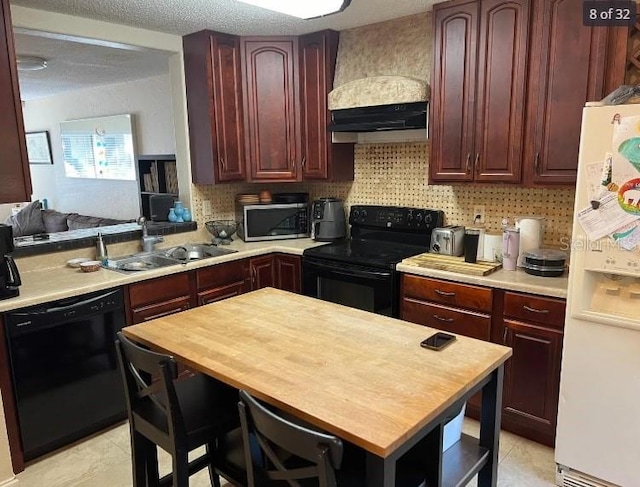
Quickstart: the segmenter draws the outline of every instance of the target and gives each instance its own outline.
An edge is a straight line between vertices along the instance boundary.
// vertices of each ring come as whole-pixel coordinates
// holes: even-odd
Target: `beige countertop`
[[[307,239],[297,239],[246,243],[237,238],[227,247],[238,252],[226,255],[148,271],[127,274],[105,269],[92,273],[88,273],[66,266],[66,260],[77,257],[93,257],[93,249],[83,249],[16,259],[23,283],[18,297],[0,301],[0,312],[6,311],[82,294],[120,286],[157,277],[271,253],[278,252],[301,256],[305,249],[324,244]],[[396,270],[407,273],[465,283],[554,297],[565,298],[568,281],[567,275],[557,278],[545,278],[530,275],[521,270],[515,271],[500,270],[486,276],[474,276],[454,272],[423,268],[400,263]],[[204,230],[195,232],[168,236],[158,249],[167,248],[189,242],[193,243],[210,241],[210,237]],[[137,242],[109,245],[109,256],[116,257],[133,254],[140,251]]]
[[[551,297],[566,298],[567,294],[568,278],[567,274],[560,277],[541,277],[528,274],[521,269],[514,271],[508,271],[501,269],[485,276],[478,276],[427,268],[401,263],[395,268],[401,272],[463,283],[534,294]]]
[[[227,248],[238,251],[232,254],[141,272],[134,272],[127,274],[105,269],[96,272],[88,273],[66,266],[65,262],[73,257],[84,257],[79,251],[37,256],[16,260],[21,275],[22,283],[18,297],[0,301],[0,312],[6,311],[78,295],[111,288],[149,279],[232,261],[277,252],[297,255],[301,255],[306,248],[324,244],[307,239],[297,239],[246,243],[236,238]],[[177,244],[176,238],[182,243],[204,241],[196,231],[189,239],[188,234],[177,235],[173,242],[169,239],[157,249],[170,247]],[[136,252],[140,249],[124,247],[124,253],[115,253],[110,246],[109,251],[110,256],[118,257]]]

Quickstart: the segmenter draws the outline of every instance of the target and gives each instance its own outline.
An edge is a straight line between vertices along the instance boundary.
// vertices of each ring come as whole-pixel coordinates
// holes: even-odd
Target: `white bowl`
[[[82,263],[87,262],[91,260],[90,258],[77,258],[67,261],[67,265],[70,267],[75,268],[79,268]]]

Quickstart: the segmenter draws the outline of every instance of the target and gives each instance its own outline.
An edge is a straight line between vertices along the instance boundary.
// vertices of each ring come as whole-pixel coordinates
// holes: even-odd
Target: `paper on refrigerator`
[[[613,192],[607,192],[600,200],[600,205],[596,210],[590,205],[579,211],[577,217],[581,225],[589,240],[595,241],[612,234],[623,227],[637,221],[637,216],[632,215],[622,210],[618,203],[617,193]]]

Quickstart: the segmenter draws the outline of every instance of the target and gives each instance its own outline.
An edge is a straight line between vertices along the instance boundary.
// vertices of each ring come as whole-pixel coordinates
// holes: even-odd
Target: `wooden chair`
[[[227,463],[229,450],[242,448],[237,405],[238,391],[202,374],[176,381],[177,367],[175,360],[170,356],[149,351],[126,339],[120,331],[117,335],[116,346],[125,389],[130,427],[134,487],[152,487],[162,485],[185,487],[189,485],[189,476],[208,466],[212,485],[216,487],[220,486],[219,474],[236,485],[245,485],[246,474],[243,469]],[[157,459],[157,445],[172,455],[173,472],[159,479]],[[188,462],[188,452],[203,445],[207,446],[206,453],[193,461]]]
[[[346,445],[337,437],[314,429],[310,426],[300,424],[297,419],[290,419],[259,402],[245,391],[241,389],[240,394],[239,410],[244,446],[248,486],[250,487],[278,485],[296,487],[308,486],[331,487],[343,486],[354,487],[366,486],[365,473],[365,452],[352,445]],[[424,485],[424,473],[417,471],[398,471],[397,485],[407,487],[418,487]],[[256,453],[256,448],[260,448],[260,453]]]

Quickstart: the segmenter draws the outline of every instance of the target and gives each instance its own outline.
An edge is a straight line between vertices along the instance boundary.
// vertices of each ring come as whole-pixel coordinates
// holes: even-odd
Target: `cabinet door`
[[[563,333],[560,331],[510,320],[505,320],[505,344],[513,348],[513,354],[507,363],[504,385],[504,416],[510,427],[508,429],[549,445],[554,443],[559,393],[560,369]]]
[[[521,178],[523,148],[525,93],[529,15],[529,0],[483,0],[480,4],[480,28],[478,48],[478,65],[477,104],[475,122],[476,137],[475,135],[474,178],[477,181],[519,182]]]
[[[32,189],[27,154],[15,56],[13,41],[13,33],[8,0],[0,0],[0,114],[0,137],[2,156],[0,163],[0,203],[9,203],[30,201]]]
[[[576,176],[582,109],[586,101],[602,99],[607,66],[606,56],[608,29],[601,27],[584,27],[582,19],[582,0],[540,0],[535,3],[535,14],[532,30],[530,84],[529,115],[530,122],[528,137],[532,143],[526,158],[528,177],[533,183],[574,183]]]
[[[277,287],[279,289],[297,293],[301,293],[301,257],[281,254],[276,256],[275,261],[276,265]]]
[[[474,154],[474,130],[478,20],[478,3],[473,1],[450,4],[438,4],[434,6],[434,45],[433,68],[431,79],[431,103],[430,108],[431,144],[430,173],[431,181],[472,181],[474,176],[472,169]]]
[[[296,180],[299,176],[300,133],[298,120],[299,114],[299,97],[297,63],[295,57],[297,53],[297,37],[277,38],[263,38],[242,38],[242,58],[245,114],[245,137],[250,179],[255,181],[266,180],[278,181]]]
[[[299,37],[299,51],[301,111],[301,156],[302,176],[303,180],[354,180],[354,144],[332,144],[331,134],[328,130],[330,116],[327,104],[327,97],[332,88],[337,54],[339,32],[327,30]]]
[[[251,259],[250,264],[251,286],[252,290],[256,290],[265,287],[276,287],[276,268],[273,254],[261,257]]]
[[[207,31],[202,31],[183,37],[183,43],[192,171],[192,179],[194,183],[205,184],[228,181],[240,181],[245,179],[244,135],[240,51],[239,39],[234,36]]]
[[[214,35],[211,41],[211,53],[213,68],[213,95],[215,122],[213,135],[217,149],[217,160],[213,159],[217,165],[219,182],[245,180],[245,166],[243,120],[242,108],[240,44],[238,37],[230,36]]]

